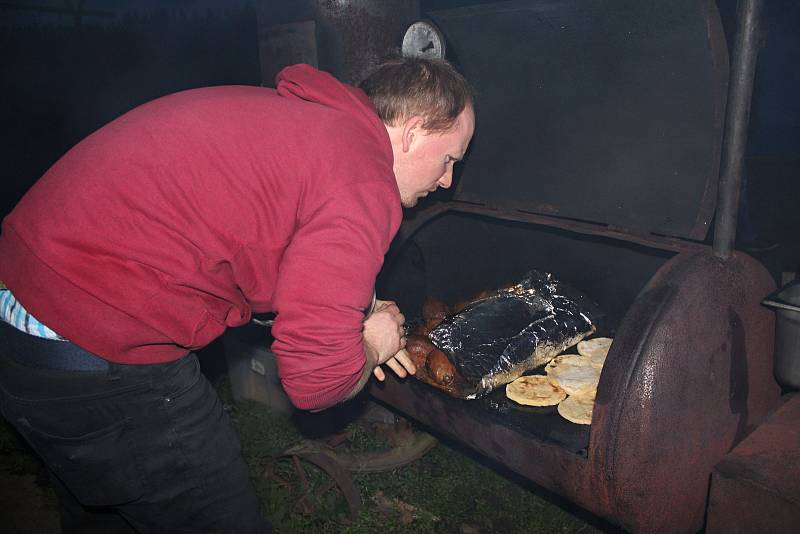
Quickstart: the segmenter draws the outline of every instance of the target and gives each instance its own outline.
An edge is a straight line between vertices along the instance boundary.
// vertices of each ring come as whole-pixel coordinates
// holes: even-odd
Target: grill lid
[[[511,1],[428,13],[447,39],[448,55],[476,88],[477,129],[453,198],[498,209],[549,215],[607,225],[630,234],[655,234],[699,240],[705,239],[715,206],[727,82],[727,51],[717,12],[712,0],[544,1]]]

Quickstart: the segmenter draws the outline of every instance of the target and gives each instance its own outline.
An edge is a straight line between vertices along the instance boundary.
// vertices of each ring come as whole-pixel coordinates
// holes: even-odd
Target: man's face
[[[473,109],[468,106],[459,116],[451,129],[445,132],[430,132],[419,126],[408,132],[409,138],[401,153],[395,153],[395,172],[401,196],[402,205],[407,208],[415,206],[419,200],[440,187],[447,188],[452,184],[453,167],[455,163],[463,158],[474,132],[475,120]]]

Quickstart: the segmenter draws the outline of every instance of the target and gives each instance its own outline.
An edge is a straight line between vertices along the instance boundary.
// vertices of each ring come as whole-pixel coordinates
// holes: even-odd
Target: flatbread
[[[564,355],[569,357],[556,357],[546,368],[548,378],[555,384],[565,390],[568,395],[595,395],[600,376],[600,369],[593,367],[589,358],[583,356],[569,355]]]
[[[552,406],[557,404],[566,398],[566,392],[561,388],[553,383],[544,375],[521,376],[506,386],[506,396],[510,399],[522,405],[537,406]]]
[[[552,360],[545,366],[545,372],[549,373],[551,369],[557,366],[564,365],[582,365],[586,363],[586,358],[578,354],[562,354],[557,356]]]
[[[606,360],[606,356],[598,354],[593,356],[589,357],[591,366],[597,369],[602,369],[604,365]]]
[[[604,365],[607,354],[613,341],[613,338],[599,337],[579,342],[577,349],[580,354],[590,358],[592,366],[601,369]]]
[[[576,424],[589,425],[591,424],[594,402],[594,397],[578,395],[576,396],[570,396],[559,404],[557,410],[560,415],[567,420]]]

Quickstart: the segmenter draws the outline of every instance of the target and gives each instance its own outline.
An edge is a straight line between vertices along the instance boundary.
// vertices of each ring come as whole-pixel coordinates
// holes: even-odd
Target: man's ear
[[[423,132],[424,119],[420,116],[412,116],[403,122],[401,135],[402,147],[403,152],[409,152],[413,146],[415,142],[419,140]]]

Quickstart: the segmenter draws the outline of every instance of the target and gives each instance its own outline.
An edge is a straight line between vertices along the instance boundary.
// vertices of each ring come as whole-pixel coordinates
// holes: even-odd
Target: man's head
[[[467,81],[447,61],[417,58],[397,58],[384,63],[360,84],[375,106],[388,131],[394,153],[394,171],[404,207],[413,207],[420,198],[440,187],[449,187],[452,182],[453,164],[464,156],[474,131],[475,122],[472,91]]]

